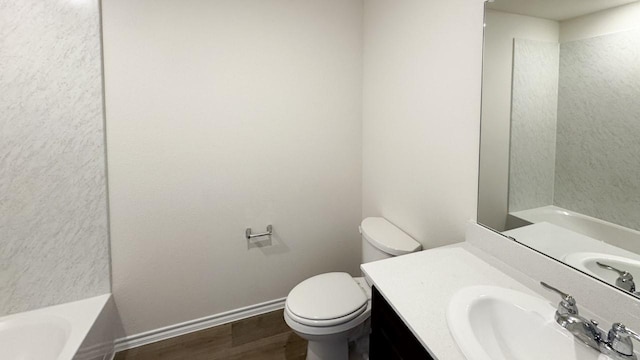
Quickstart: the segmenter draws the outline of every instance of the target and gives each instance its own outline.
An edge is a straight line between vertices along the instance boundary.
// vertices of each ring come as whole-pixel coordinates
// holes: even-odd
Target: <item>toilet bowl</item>
[[[347,360],[349,356],[349,343],[367,341],[370,330],[371,286],[365,278],[352,276],[343,272],[333,272],[314,276],[303,281],[291,290],[286,300],[284,314],[285,321],[294,332],[308,341],[307,360]],[[360,230],[362,235],[363,263],[401,255],[421,250],[421,245],[399,229],[383,218],[367,218],[361,223]]]

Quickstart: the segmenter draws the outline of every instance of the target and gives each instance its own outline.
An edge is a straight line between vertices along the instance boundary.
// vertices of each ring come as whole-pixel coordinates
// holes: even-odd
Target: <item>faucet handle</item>
[[[640,335],[634,331],[625,327],[625,325],[621,323],[614,323],[611,329],[608,334],[608,342],[610,347],[615,351],[620,354],[627,356],[633,356],[633,344],[630,338],[633,338],[640,342]]]
[[[549,290],[553,291],[560,295],[563,299],[563,300],[567,300],[572,299],[574,298],[570,295],[544,282],[540,282],[541,285]]]
[[[622,276],[629,273],[628,272],[623,270],[618,269],[610,265],[597,261],[596,264],[601,267],[606,269],[611,270],[616,272],[621,276]]]
[[[555,292],[561,296],[562,300],[559,305],[561,308],[565,309],[567,313],[574,315],[579,314],[575,299],[571,295],[560,290],[552,286],[551,286],[544,282],[540,282],[541,285],[549,290]]]
[[[617,269],[610,265],[599,262],[596,262],[598,266],[610,270],[617,272],[619,276],[616,280],[616,285],[624,290],[634,293],[636,289],[633,276],[628,271]]]

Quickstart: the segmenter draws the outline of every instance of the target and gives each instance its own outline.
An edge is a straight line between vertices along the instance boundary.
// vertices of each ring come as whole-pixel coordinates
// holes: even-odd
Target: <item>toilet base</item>
[[[368,360],[369,356],[369,351],[370,317],[364,322],[357,327],[341,334],[336,334],[333,336],[324,336],[318,337],[300,334],[304,338],[308,340],[306,360]]]
[[[349,343],[349,360],[369,360],[369,336],[367,331],[367,336],[363,336],[358,339],[354,341]],[[368,331],[371,328],[367,328]]]
[[[306,360],[310,360],[348,360],[349,356],[349,352],[347,339],[341,339],[343,340],[325,341],[308,341],[307,354]]]

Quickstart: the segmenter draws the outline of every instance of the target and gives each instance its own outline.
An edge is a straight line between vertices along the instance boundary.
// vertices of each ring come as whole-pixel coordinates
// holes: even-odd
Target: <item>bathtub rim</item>
[[[94,297],[28,311],[6,315],[0,317],[0,322],[10,321],[18,319],[33,319],[42,316],[43,318],[50,317],[56,317],[61,318],[69,322],[71,328],[67,341],[58,356],[55,360],[72,360],[75,356],[101,313],[111,298],[111,294],[102,294]]]

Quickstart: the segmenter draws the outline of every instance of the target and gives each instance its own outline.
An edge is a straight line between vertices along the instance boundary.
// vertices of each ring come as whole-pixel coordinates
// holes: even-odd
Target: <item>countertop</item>
[[[431,355],[440,360],[465,360],[449,331],[446,318],[446,311],[450,298],[461,288],[477,285],[491,285],[504,287],[539,296],[538,294],[474,254],[466,242],[442,248],[438,248],[361,265],[362,270],[389,303]]]

